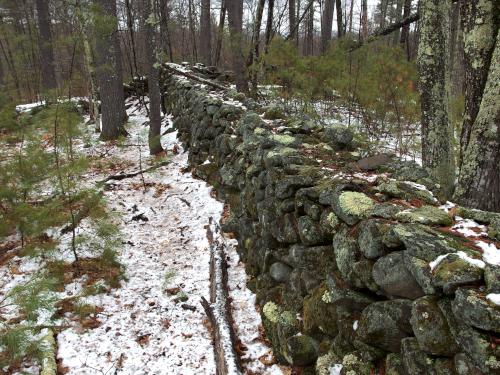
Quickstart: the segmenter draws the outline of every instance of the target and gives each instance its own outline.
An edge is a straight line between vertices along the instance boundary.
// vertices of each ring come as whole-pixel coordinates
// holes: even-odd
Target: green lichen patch
[[[431,206],[426,205],[416,209],[408,210],[403,211],[396,214],[396,219],[403,221],[414,223],[419,223],[429,225],[437,225],[448,226],[452,225],[452,220],[447,213],[437,207]]]
[[[339,202],[340,206],[344,212],[350,215],[361,217],[367,217],[374,206],[374,201],[366,195],[362,193],[356,192],[343,192],[339,197]]]

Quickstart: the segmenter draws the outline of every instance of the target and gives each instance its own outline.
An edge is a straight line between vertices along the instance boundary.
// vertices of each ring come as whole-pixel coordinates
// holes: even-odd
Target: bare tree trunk
[[[388,4],[389,0],[381,0],[380,3],[380,17],[379,28],[382,29],[385,27],[386,21]]]
[[[251,48],[247,61],[247,66],[250,70],[251,74],[251,79],[252,91],[255,95],[257,92],[257,83],[259,67],[254,65],[255,61],[259,62],[260,54],[260,36],[262,20],[263,13],[265,2],[265,0],[259,0],[257,8],[257,13],[255,17],[254,29],[253,30]]]
[[[448,18],[451,0],[422,0],[420,4],[420,39],[418,53],[418,65],[420,76],[419,88],[421,93],[421,100],[422,150],[422,158],[424,167],[426,167],[441,186],[443,193],[448,197],[452,196],[455,177],[455,168],[453,148],[453,129],[449,117],[449,106],[447,89],[449,81],[447,62],[448,56]]]
[[[274,12],[274,0],[268,0],[268,9],[266,26],[265,37],[265,53],[267,53],[271,41]]]
[[[343,14],[342,4],[342,0],[336,0],[336,6],[337,12],[336,16],[337,20],[337,34],[338,38],[341,38],[344,34]]]
[[[333,17],[334,9],[334,0],[325,0],[323,12],[322,16],[321,29],[321,53],[325,53],[327,51],[329,42],[330,42],[332,34]]]
[[[53,45],[51,27],[51,21],[49,9],[49,0],[36,0],[37,14],[40,38],[40,54],[42,78],[42,83],[44,90],[54,90],[57,86],[54,62]]]
[[[200,26],[200,52],[201,62],[207,65],[211,65],[211,56],[212,52],[211,43],[211,28],[210,5],[210,0],[202,0],[201,3]]]
[[[483,60],[481,64],[484,70],[489,70],[482,95],[482,100],[477,99],[480,106],[468,135],[467,147],[463,151],[462,162],[455,197],[458,202],[466,206],[500,213],[500,87],[500,34],[497,29],[496,42],[490,63]],[[485,21],[489,23],[493,20],[488,16]],[[476,83],[467,81],[467,85]]]
[[[96,72],[99,85],[101,102],[102,121],[102,127],[101,138],[104,140],[111,140],[116,139],[122,134],[126,134],[123,126],[125,110],[122,73],[121,64],[121,54],[118,36],[118,29],[116,6],[115,1],[105,0],[95,0],[96,5],[100,8],[100,14],[95,18],[96,44]]]
[[[288,4],[289,26],[289,34],[292,35],[291,39],[293,39],[295,44],[299,43],[298,42],[298,28],[295,27],[297,21],[296,18],[296,0],[288,0]]]
[[[193,0],[188,0],[188,13],[189,31],[191,35],[192,41],[193,57],[193,61],[196,62],[198,61],[197,47],[196,42],[196,33],[194,21],[194,9]]]
[[[395,22],[397,22],[401,21],[402,17],[403,8],[403,4],[406,0],[397,0],[396,17]],[[393,40],[392,42],[394,46],[397,46],[400,41],[400,29],[398,29],[394,32],[393,36]]]
[[[468,147],[471,131],[480,107],[483,92],[488,74],[488,68],[495,44],[495,36],[498,28],[495,24],[493,11],[495,2],[494,0],[472,0],[461,3],[461,14],[465,56],[465,108],[460,143],[460,153],[459,166],[462,163],[463,155]],[[481,38],[476,36],[481,34]]]
[[[170,62],[173,62],[173,56],[172,43],[170,33],[169,24],[168,26],[169,20],[169,15],[170,13],[168,4],[168,0],[160,0],[160,24],[161,44],[163,53],[167,53],[169,58]]]
[[[306,33],[304,43],[304,55],[308,56],[313,55],[314,51],[314,5],[313,5],[309,7],[306,23]]]
[[[129,31],[130,37],[130,45],[132,54],[132,58],[134,70],[132,73],[133,76],[138,74],[137,56],[136,52],[136,48],[134,28],[134,23],[130,2],[130,0],[125,0],[126,13],[127,17],[127,27]]]
[[[362,42],[366,41],[366,40],[368,36],[368,13],[367,0],[362,0],[361,5],[361,27],[360,38]]]
[[[243,0],[234,0],[229,2],[225,5],[227,6],[229,27],[231,43],[231,48],[236,87],[239,93],[240,92],[248,93],[248,84],[246,74],[245,63],[242,48],[242,29],[243,7]]]
[[[349,22],[349,34],[352,34],[353,26],[353,16],[354,0],[349,0],[351,1],[350,4]]]
[[[409,38],[410,24],[403,26],[402,29],[400,41],[401,47],[406,51],[407,59],[409,62],[410,60],[410,47]],[[410,16],[411,10],[411,0],[405,0],[403,14],[403,19],[405,19]]]
[[[215,54],[214,63],[217,67],[219,64],[222,47],[222,42],[224,31],[224,27],[226,15],[226,6],[225,4],[226,0],[221,0],[221,6],[219,18],[219,23],[217,37],[217,41]]]
[[[148,80],[149,108],[149,117],[150,121],[148,138],[150,154],[157,155],[163,151],[161,143],[161,99],[159,83],[159,71],[157,67],[156,55],[155,50],[156,50],[155,25],[150,22],[150,17],[153,13],[154,5],[154,0],[142,0],[143,11],[142,20],[142,26],[144,30],[145,39],[146,61]]]

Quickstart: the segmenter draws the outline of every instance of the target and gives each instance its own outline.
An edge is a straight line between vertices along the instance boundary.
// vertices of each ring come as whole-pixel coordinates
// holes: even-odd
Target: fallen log
[[[109,176],[103,180],[99,181],[98,184],[102,184],[113,180],[121,180],[134,177],[143,173],[146,173],[167,165],[170,161],[164,161],[159,163],[145,169],[137,171],[126,173],[122,173],[114,175]]]
[[[210,303],[202,296],[201,303],[210,322],[212,327],[212,336],[214,344],[214,349],[217,375],[235,375],[242,374],[240,362],[235,350],[235,337],[228,290],[228,275],[227,270],[228,266],[224,249],[225,245],[221,240],[220,230],[216,224],[214,224],[215,229],[214,231],[208,226],[207,231],[207,235],[210,245]]]

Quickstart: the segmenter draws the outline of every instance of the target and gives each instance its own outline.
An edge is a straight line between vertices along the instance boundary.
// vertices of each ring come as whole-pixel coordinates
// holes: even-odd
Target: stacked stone
[[[500,267],[484,263],[480,251],[449,230],[452,219],[439,205],[439,189],[419,165],[390,158],[360,159],[354,136],[349,130],[341,127],[325,128],[308,119],[288,119],[275,107],[260,109],[257,103],[238,94],[215,94],[184,78],[167,76],[165,100],[181,139],[189,151],[189,160],[195,174],[214,186],[220,198],[230,205],[231,215],[224,225],[224,230],[237,234],[240,252],[250,278],[249,286],[257,295],[267,336],[279,361],[301,367],[308,373],[328,374],[331,367],[342,368],[342,374],[500,374],[500,350],[497,346],[500,332],[500,307],[484,297],[489,293],[500,293]],[[499,215],[464,209],[464,214],[490,225],[492,241],[498,240]],[[429,264],[441,256],[442,260],[432,268]],[[359,168],[373,172],[359,174]]]

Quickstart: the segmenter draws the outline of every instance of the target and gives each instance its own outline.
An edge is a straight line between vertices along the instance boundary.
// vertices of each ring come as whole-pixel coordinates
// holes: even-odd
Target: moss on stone
[[[296,138],[290,135],[284,134],[272,134],[270,138],[274,141],[281,144],[285,145],[289,145],[295,142],[296,140]]]
[[[339,202],[340,206],[347,214],[356,216],[361,217],[367,217],[374,206],[373,200],[364,194],[357,192],[343,192],[339,198]]]

